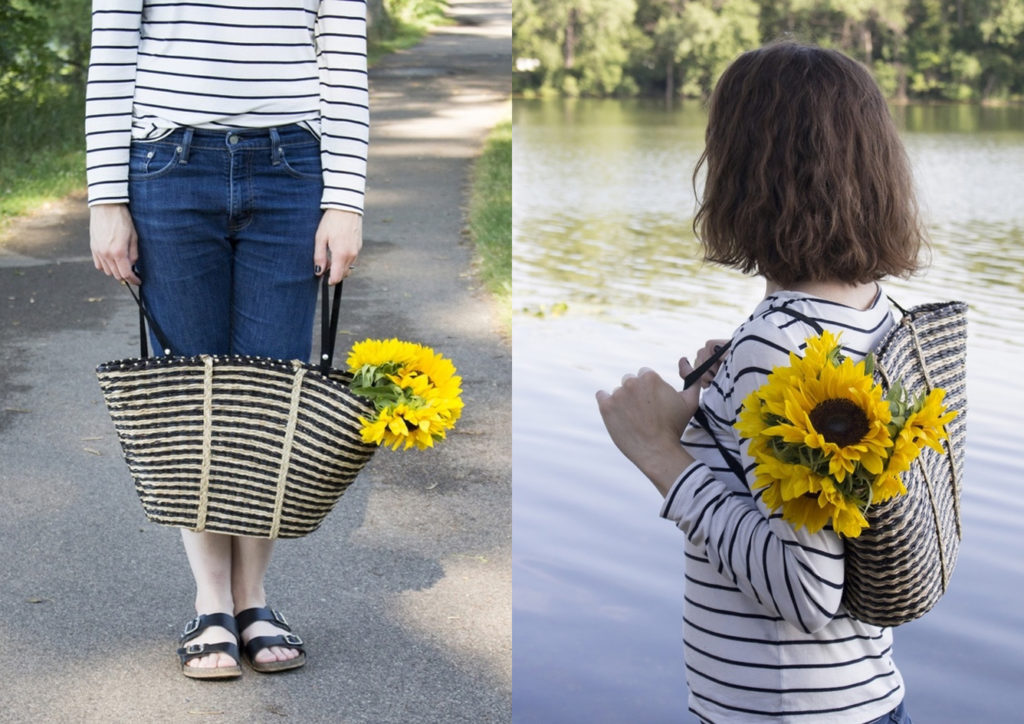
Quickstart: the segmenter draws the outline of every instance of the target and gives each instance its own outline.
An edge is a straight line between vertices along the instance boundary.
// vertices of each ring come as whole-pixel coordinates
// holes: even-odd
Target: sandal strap
[[[183,667],[190,660],[213,653],[224,653],[232,657],[236,662],[241,660],[237,643],[233,642],[218,642],[214,643],[202,643],[188,644],[176,650]]]
[[[216,613],[198,615],[187,623],[178,643],[185,644],[197,637],[208,628],[218,626],[225,629],[238,639],[238,626],[234,617],[227,613],[220,612]]]
[[[273,646],[277,646],[294,649],[304,654],[304,643],[300,637],[291,633],[283,635],[263,636],[255,637],[244,645],[245,653],[250,660],[254,660],[257,653],[262,650]]]
[[[291,628],[283,615],[278,611],[269,607],[259,607],[247,609],[235,615],[234,619],[237,623],[238,631],[244,631],[248,626],[257,621],[266,621],[272,623],[277,627],[290,632]]]

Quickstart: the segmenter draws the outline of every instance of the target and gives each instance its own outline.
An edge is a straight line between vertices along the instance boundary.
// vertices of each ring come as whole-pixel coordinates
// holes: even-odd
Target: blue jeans
[[[175,354],[238,354],[308,361],[318,288],[314,270],[314,237],[321,215],[322,182],[319,140],[298,125],[280,128],[213,131],[183,128],[157,141],[132,143],[129,182],[129,207],[139,238],[139,271],[143,299]]]
[[[907,712],[902,701],[899,706],[891,712],[879,718],[868,723],[869,724],[912,724],[912,720]]]

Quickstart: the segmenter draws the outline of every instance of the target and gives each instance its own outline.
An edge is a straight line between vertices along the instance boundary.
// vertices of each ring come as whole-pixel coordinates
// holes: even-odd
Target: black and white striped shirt
[[[200,128],[261,128],[301,123],[321,137],[324,189],[321,206],[363,212],[369,127],[365,0],[94,0],[91,56],[87,88],[86,119],[89,204],[126,203],[130,139],[155,139],[182,125]]]
[[[841,606],[844,578],[844,545],[829,526],[813,535],[782,520],[780,511],[770,514],[752,489],[754,465],[733,426],[746,395],[763,385],[773,367],[788,366],[788,354],[817,333],[805,323],[775,309],[785,305],[817,321],[825,328],[840,333],[844,353],[857,361],[873,348],[894,322],[882,293],[871,308],[863,311],[789,291],[769,295],[739,329],[712,385],[702,393],[701,405],[719,442],[740,458],[749,479],[738,481],[709,437],[696,423],[685,431],[683,444],[698,461],[686,470],[667,495],[661,514],[686,532],[686,592],[683,639],[691,710],[706,722],[869,722],[897,707],[904,695],[902,679],[892,660],[892,631],[865,624],[850,617]]]

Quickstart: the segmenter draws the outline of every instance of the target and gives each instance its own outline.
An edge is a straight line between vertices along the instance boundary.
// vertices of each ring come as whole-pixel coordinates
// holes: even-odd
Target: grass
[[[447,0],[383,0],[388,10],[388,17],[381,27],[372,31],[368,45],[368,62],[371,67],[382,57],[390,53],[410,48],[418,43],[432,28],[450,23],[446,16]]]
[[[512,182],[512,121],[505,121],[493,129],[486,142],[482,153],[474,165],[469,204],[468,222],[470,235],[477,248],[480,274],[486,286],[497,298],[506,322],[511,320],[511,292]]]
[[[29,213],[48,201],[60,198],[85,187],[85,160],[82,100],[79,94],[66,93],[35,102],[22,100],[0,99],[0,206],[0,239],[11,218]]]

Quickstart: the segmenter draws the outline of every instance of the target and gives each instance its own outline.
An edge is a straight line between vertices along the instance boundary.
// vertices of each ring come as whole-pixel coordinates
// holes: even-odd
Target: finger
[[[132,263],[126,256],[116,260],[114,267],[116,271],[114,275],[118,280],[127,281],[134,285],[139,285],[140,281],[132,269]]]
[[[596,399],[600,407],[606,400],[610,399],[611,395],[606,391],[602,389],[603,390],[598,390],[595,394]]]
[[[328,281],[329,285],[336,285],[345,277],[347,270],[347,266],[341,264],[332,259],[329,265],[329,276]]]
[[[689,361],[687,357],[681,357],[678,363],[679,371],[680,376],[685,377],[692,372],[694,368]]]
[[[313,260],[314,264],[314,272],[315,276],[321,276],[328,267],[329,263],[328,258],[327,243],[325,239],[318,238],[315,243]]]

